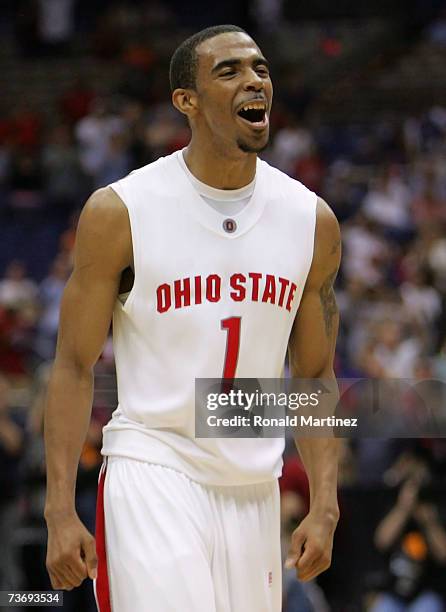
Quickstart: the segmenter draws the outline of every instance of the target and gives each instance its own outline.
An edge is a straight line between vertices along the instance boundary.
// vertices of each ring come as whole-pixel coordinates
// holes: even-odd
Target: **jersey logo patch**
[[[228,218],[223,221],[223,229],[228,233],[232,233],[236,231],[237,227],[235,220]]]

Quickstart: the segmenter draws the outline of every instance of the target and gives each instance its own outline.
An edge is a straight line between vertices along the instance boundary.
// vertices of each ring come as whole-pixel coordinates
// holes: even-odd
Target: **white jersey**
[[[316,195],[301,184],[261,160],[257,161],[255,186],[250,201],[239,213],[228,218],[201,198],[181,166],[179,156],[183,152],[177,152],[135,171],[111,186],[128,209],[134,251],[134,285],[124,305],[117,299],[113,316],[113,338],[118,388],[118,406],[104,430],[102,454],[109,456],[122,456],[162,465],[181,471],[192,479],[205,484],[230,485],[256,483],[275,479],[281,474],[283,438],[253,439],[195,439],[195,378],[281,378],[290,334],[312,261],[316,215]]]

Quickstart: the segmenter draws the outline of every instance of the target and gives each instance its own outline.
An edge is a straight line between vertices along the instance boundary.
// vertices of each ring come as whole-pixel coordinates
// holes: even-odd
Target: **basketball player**
[[[188,147],[148,165],[90,196],[79,221],[74,270],[64,293],[57,353],[49,388],[45,426],[48,478],[45,515],[48,527],[47,565],[53,588],[70,590],[88,577],[93,578],[100,612],[278,612],[281,608],[281,571],[278,478],[281,472],[283,439],[194,439],[194,379],[211,377],[280,378],[288,347],[293,376],[333,378],[333,357],[338,321],[333,285],[340,259],[339,226],[331,210],[316,194],[256,157],[267,146],[272,88],[267,62],[253,40],[236,26],[219,26],[202,31],[184,42],[173,55],[170,72],[173,104],[190,122],[192,137]],[[302,439],[297,442],[310,482],[311,508],[293,536],[286,565],[297,569],[299,579],[309,581],[329,566],[338,510],[336,490],[337,446],[335,439]],[[107,336],[112,316],[119,404],[104,432],[103,451],[105,458],[99,484],[96,541],[78,519],[74,502],[77,465],[89,422],[93,388],[93,368]]]

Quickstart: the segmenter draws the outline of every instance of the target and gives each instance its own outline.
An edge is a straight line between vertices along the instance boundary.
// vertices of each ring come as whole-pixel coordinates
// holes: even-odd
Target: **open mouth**
[[[262,126],[266,125],[267,119],[266,110],[266,104],[263,102],[251,102],[245,104],[236,114],[245,121],[248,122],[254,126]]]

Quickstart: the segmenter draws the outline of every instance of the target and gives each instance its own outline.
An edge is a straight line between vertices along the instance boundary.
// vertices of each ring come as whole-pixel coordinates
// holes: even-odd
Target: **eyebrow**
[[[213,67],[211,72],[214,73],[218,72],[221,69],[225,67],[230,67],[239,66],[243,61],[239,58],[235,58],[231,59],[227,59],[223,60],[218,63]],[[262,65],[266,66],[269,70],[269,62],[263,57],[256,57],[252,62],[252,66],[255,67]]]

